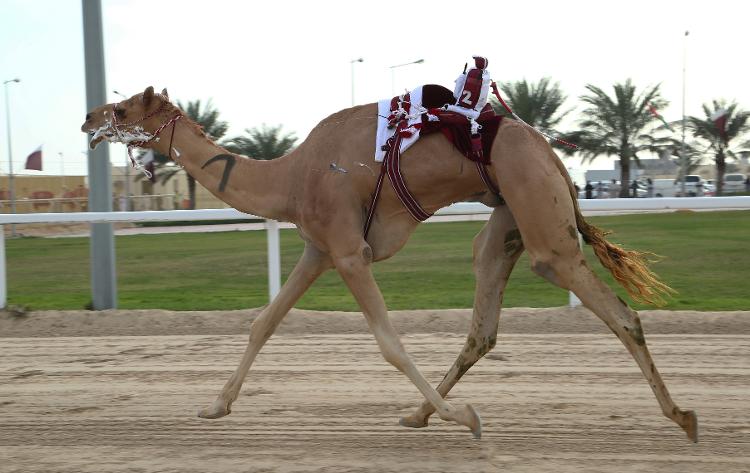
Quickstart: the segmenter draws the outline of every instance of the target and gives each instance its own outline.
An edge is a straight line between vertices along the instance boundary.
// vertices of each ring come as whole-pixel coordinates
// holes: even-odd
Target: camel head
[[[159,94],[155,94],[153,87],[148,86],[145,91],[120,102],[102,105],[90,111],[80,130],[90,135],[89,148],[94,149],[101,141],[118,142],[128,145],[135,144],[142,146],[154,139],[160,131],[160,127],[175,115],[182,113],[170,102],[166,88]]]

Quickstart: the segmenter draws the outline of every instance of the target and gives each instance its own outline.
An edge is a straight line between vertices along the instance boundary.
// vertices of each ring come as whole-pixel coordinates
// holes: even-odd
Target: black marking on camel
[[[211,158],[202,165],[201,169],[203,169],[213,162],[224,160],[226,164],[218,189],[220,192],[224,192],[227,183],[229,178],[230,173],[236,162],[236,156],[228,154],[221,154],[215,156]]]

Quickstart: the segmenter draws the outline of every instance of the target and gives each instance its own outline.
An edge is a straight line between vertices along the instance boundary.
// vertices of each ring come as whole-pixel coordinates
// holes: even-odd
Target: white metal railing
[[[50,198],[20,198],[15,200],[16,213],[43,213],[38,211],[58,213],[63,212],[86,211],[88,204],[88,197],[54,197]],[[121,210],[126,203],[133,209],[144,210],[174,208],[174,202],[175,194],[142,194],[144,195],[118,196],[113,198],[113,208]],[[5,211],[12,208],[12,200],[0,200],[0,212]]]
[[[30,214],[0,214],[0,307],[7,306],[7,290],[4,225],[9,224],[74,223],[152,222],[262,219],[233,209],[201,209],[196,210],[143,211],[127,212],[34,213]],[[668,210],[713,210],[750,209],[750,195],[730,197],[643,198],[635,199],[580,199],[579,204],[582,211],[597,211],[634,212]],[[267,235],[269,278],[269,296],[271,300],[279,293],[281,283],[279,232],[279,223],[273,220],[265,220],[265,228]],[[437,211],[435,216],[461,216],[486,215],[491,213],[492,209],[480,203],[457,203]],[[576,305],[576,301],[571,294],[571,305]],[[453,221],[462,221],[460,217]]]

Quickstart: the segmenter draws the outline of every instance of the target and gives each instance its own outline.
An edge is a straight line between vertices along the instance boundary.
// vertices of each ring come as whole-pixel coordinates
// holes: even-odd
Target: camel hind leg
[[[639,317],[603,282],[589,268],[578,245],[576,214],[569,183],[560,171],[558,160],[547,143],[532,131],[517,124],[511,124],[500,131],[496,140],[498,151],[493,166],[505,199],[517,223],[534,272],[562,288],[572,290],[587,307],[606,323],[633,356],[653,391],[664,415],[678,424],[692,441],[697,441],[697,418],[694,412],[679,409],[672,399],[663,380],[656,367],[647,347]]]
[[[503,293],[512,269],[523,251],[523,245],[514,220],[507,207],[503,205],[494,209],[490,219],[474,240],[474,269],[476,284],[473,316],[467,339],[455,362],[450,368],[437,388],[441,396],[445,397],[448,393],[468,370],[495,346]],[[400,420],[401,425],[417,428],[428,426],[428,417],[435,412],[434,406],[426,400],[413,414]]]
[[[698,437],[697,417],[694,411],[682,410],[674,403],[662,378],[656,367],[648,349],[640,320],[636,312],[614,294],[612,290],[604,283],[586,266],[581,266],[570,279],[569,289],[577,295],[584,305],[601,318],[625,346],[637,363],[648,382],[657,399],[664,415],[679,425],[686,433],[690,440],[697,443]]]

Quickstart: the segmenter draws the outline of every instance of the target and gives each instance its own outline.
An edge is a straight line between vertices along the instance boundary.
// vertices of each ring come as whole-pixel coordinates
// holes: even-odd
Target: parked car
[[[613,194],[612,183],[611,181],[592,181],[591,183],[593,187],[592,195],[592,199],[612,198]],[[640,181],[637,181],[637,197],[642,198],[647,197],[647,192],[646,185]],[[585,188],[580,190],[579,191],[578,196],[581,200],[585,198]],[[620,181],[616,181],[615,184],[617,193],[619,198],[620,185]],[[633,190],[628,190],[631,195]]]
[[[703,178],[699,175],[685,175],[685,196],[692,197],[703,196],[703,190],[704,182]],[[682,193],[682,182],[679,178],[675,182],[675,188],[676,186],[675,195],[680,197]]]
[[[723,191],[726,193],[732,193],[745,192],[745,185],[746,175],[739,173],[730,173],[724,175],[723,184]]]
[[[654,197],[675,197],[678,190],[674,179],[653,179]]]

